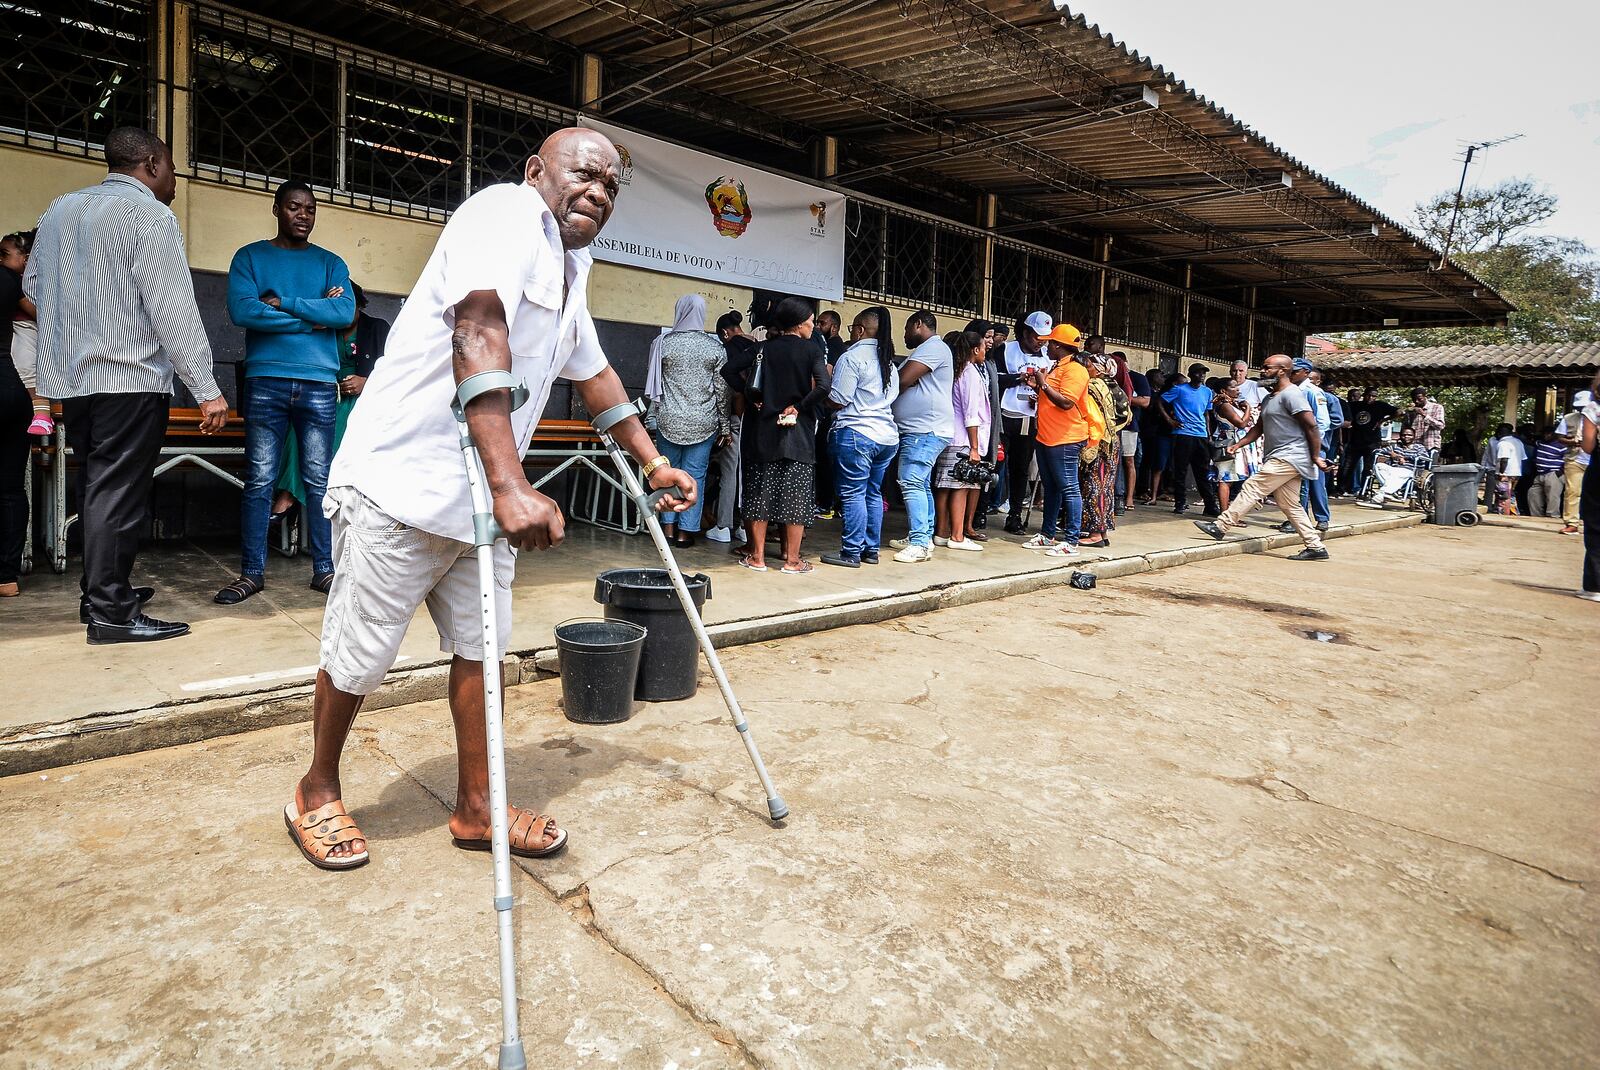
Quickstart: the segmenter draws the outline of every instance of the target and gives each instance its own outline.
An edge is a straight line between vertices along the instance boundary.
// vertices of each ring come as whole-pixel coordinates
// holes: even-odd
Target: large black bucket
[[[616,569],[602,573],[596,581],[595,600],[605,606],[605,619],[633,623],[648,630],[640,660],[635,697],[642,701],[657,702],[687,699],[697,693],[699,646],[666,569]],[[698,611],[711,596],[709,577],[704,574],[685,575],[685,583]]]
[[[633,685],[638,674],[641,651],[648,636],[644,627],[621,620],[580,619],[559,624],[555,629],[566,718],[574,722],[588,724],[608,724],[626,721],[634,711]]]

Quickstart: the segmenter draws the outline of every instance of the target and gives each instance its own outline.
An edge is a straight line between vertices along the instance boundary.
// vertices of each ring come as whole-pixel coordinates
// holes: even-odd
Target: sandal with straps
[[[511,854],[529,858],[541,858],[555,854],[567,844],[568,832],[557,827],[553,818],[518,808],[513,808],[516,815],[509,828],[508,842]],[[467,839],[452,837],[455,846],[464,850],[492,851],[492,839]],[[533,847],[529,845],[554,834],[555,838],[543,847]]]
[[[341,844],[366,839],[346,810],[341,800],[336,799],[303,815],[298,812],[297,802],[293,800],[285,806],[284,818],[290,836],[307,861],[323,870],[343,870],[356,868],[369,861],[368,851],[337,857],[330,857],[332,851]]]
[[[212,600],[219,605],[233,605],[238,604],[264,590],[264,581],[250,576],[240,576],[239,578],[220,589]]]

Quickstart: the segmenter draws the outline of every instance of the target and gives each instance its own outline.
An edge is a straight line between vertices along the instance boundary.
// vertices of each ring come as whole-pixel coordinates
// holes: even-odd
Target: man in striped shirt
[[[167,423],[174,371],[200,402],[203,434],[222,429],[228,406],[214,380],[211,349],[199,315],[178,222],[169,207],[177,189],[172,157],[165,143],[145,130],[121,126],[105,137],[108,176],[102,183],[58,197],[42,217],[22,288],[38,307],[38,394],[62,400],[68,443],[80,460],[84,557],[80,611],[91,644],[161,640],[188,634],[188,624],[158,620],[142,613],[154,589],[130,586],[130,577]]]

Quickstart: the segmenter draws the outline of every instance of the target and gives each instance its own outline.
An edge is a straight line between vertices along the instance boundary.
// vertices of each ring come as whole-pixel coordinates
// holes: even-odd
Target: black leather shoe
[[[190,627],[187,623],[163,621],[138,613],[127,624],[109,624],[93,621],[87,626],[87,642],[91,645],[104,645],[118,643],[159,641],[189,634]]]
[[[152,599],[155,593],[154,587],[133,587],[133,593],[137,600],[137,606],[139,610]],[[90,604],[87,596],[81,596],[80,601],[80,623],[85,624],[91,623],[91,613]]]
[[[1323,548],[1314,549],[1306,548],[1297,553],[1289,556],[1288,560],[1297,561],[1325,561],[1330,559],[1329,552]]]

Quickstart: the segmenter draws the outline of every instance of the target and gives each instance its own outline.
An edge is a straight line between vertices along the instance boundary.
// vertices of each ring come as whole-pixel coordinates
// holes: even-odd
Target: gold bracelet
[[[669,465],[669,460],[664,456],[658,455],[642,467],[643,478],[648,481],[656,470]]]

